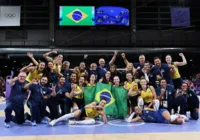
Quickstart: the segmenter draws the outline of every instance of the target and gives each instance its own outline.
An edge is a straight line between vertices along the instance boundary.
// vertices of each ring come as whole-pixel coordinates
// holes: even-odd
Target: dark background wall
[[[120,52],[126,52],[128,59],[134,62],[138,60],[138,55],[144,53],[147,57],[147,59],[153,63],[153,57],[159,55],[162,59],[164,63],[165,54],[172,54],[175,61],[176,60],[181,60],[177,53],[184,52],[188,60],[188,66],[180,69],[182,74],[186,76],[190,76],[199,72],[200,70],[198,56],[199,56],[200,36],[200,0],[118,0],[40,0],[0,0],[0,5],[21,5],[21,27],[0,27],[0,75],[5,75],[9,74],[11,69],[17,71],[24,65],[28,64],[30,61],[26,56],[26,52],[29,51],[33,52],[37,59],[41,59],[43,53],[52,49],[58,49],[59,53],[64,54],[65,60],[73,61],[72,64],[72,68],[77,65],[82,59],[83,54],[88,53],[91,55],[89,62],[98,62],[98,57],[104,57],[108,62],[112,56],[114,50],[119,50]],[[94,5],[98,6],[103,5],[120,5],[130,9],[131,16],[131,27],[102,27],[104,28],[84,27],[78,28],[66,27],[62,28],[58,26],[58,5]],[[191,26],[186,28],[175,28],[171,27],[170,7],[190,7]],[[118,67],[124,67],[122,60],[119,55],[116,63]]]
[[[18,47],[25,46],[36,46],[49,47],[52,43],[52,33],[53,31],[53,36],[56,47],[66,47],[71,46],[75,47],[86,46],[97,46],[106,47],[110,46],[133,47],[137,46],[142,47],[149,47],[159,46],[163,47],[180,46],[188,47],[200,45],[199,37],[200,35],[200,17],[199,13],[200,3],[198,0],[167,0],[169,1],[161,0],[89,0],[85,1],[79,0],[68,1],[64,0],[55,1],[54,6],[51,6],[52,1],[44,0],[36,0],[32,1],[26,0],[21,0],[17,1],[13,0],[1,0],[0,5],[22,5],[21,22],[21,27],[11,28],[0,28],[0,47],[8,47],[12,45],[17,45]],[[58,5],[97,5],[95,6],[104,5],[120,5],[130,9],[131,17],[131,27],[107,27],[101,28],[81,27],[58,27]],[[170,7],[184,7],[182,6],[190,7],[191,17],[191,27],[183,28],[171,28]],[[53,8],[55,15],[50,12]],[[52,31],[52,24],[56,24],[54,25]]]

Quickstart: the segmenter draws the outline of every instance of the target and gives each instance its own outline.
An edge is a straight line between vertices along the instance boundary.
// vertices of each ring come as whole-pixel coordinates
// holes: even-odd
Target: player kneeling
[[[104,123],[107,123],[107,119],[106,115],[104,111],[104,106],[106,105],[106,101],[105,99],[101,99],[100,103],[99,104],[95,102],[92,103],[87,105],[82,109],[76,110],[75,112],[67,114],[61,117],[50,122],[49,124],[52,126],[56,125],[56,123],[63,121],[69,120],[71,118],[77,118],[83,120],[81,121],[69,121],[68,125],[69,123],[70,125],[75,124],[95,124],[95,122],[94,118],[98,117],[100,115],[102,116]]]
[[[156,111],[150,110],[152,109],[147,108],[143,110],[139,107],[137,107],[139,106],[135,107],[135,115],[137,115],[137,117],[132,119],[131,118],[129,122],[135,122],[142,121],[152,123],[163,123],[178,124],[182,124],[186,121],[188,121],[188,118],[184,115],[180,115],[178,114],[174,115],[170,115],[170,113],[165,109],[160,109]]]

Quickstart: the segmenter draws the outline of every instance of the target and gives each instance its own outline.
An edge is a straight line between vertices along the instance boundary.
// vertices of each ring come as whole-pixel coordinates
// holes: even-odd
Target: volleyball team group
[[[17,76],[9,80],[9,85],[11,86],[10,97],[6,100],[5,115],[5,127],[10,128],[13,122],[19,125],[26,123],[30,123],[30,125],[35,126],[40,123],[47,124],[51,126],[60,125],[64,122],[70,125],[82,124],[87,125],[95,124],[95,117],[101,117],[105,124],[108,122],[106,114],[104,110],[108,100],[102,96],[99,102],[93,102],[89,104],[84,104],[84,88],[87,86],[95,86],[98,81],[105,84],[111,84],[114,86],[120,86],[126,89],[127,93],[127,105],[128,107],[127,116],[123,119],[129,123],[132,123],[141,121],[155,123],[183,124],[191,119],[196,120],[199,118],[199,100],[193,90],[191,90],[187,83],[183,81],[179,72],[178,67],[187,65],[187,61],[183,53],[178,54],[182,58],[181,62],[172,61],[172,57],[168,54],[165,58],[166,62],[162,63],[160,57],[154,57],[153,63],[151,63],[145,59],[145,55],[139,55],[139,62],[134,63],[127,61],[125,53],[118,55],[118,51],[114,51],[114,54],[108,65],[103,58],[100,58],[98,64],[94,63],[88,64],[87,60],[89,56],[85,54],[83,60],[77,67],[70,69],[70,61],[63,61],[63,55],[57,53],[57,51],[51,51],[43,55],[46,61],[37,61],[32,53],[27,53],[27,57],[31,59],[32,63],[22,68]],[[115,60],[121,63],[125,63],[126,67],[123,71],[118,71],[116,65],[114,64]],[[26,104],[30,110],[30,113],[25,112],[24,105]],[[53,53],[56,57],[50,57]],[[190,112],[189,116],[185,113]]]

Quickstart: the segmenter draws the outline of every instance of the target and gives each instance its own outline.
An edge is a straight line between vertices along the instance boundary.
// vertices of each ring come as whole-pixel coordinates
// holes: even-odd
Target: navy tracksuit
[[[27,82],[21,83],[17,80],[13,86],[11,87],[11,91],[9,99],[6,101],[5,116],[5,122],[8,123],[11,121],[12,121],[18,124],[23,124],[24,122],[24,103],[26,94],[26,90],[24,88],[25,84],[27,84]],[[15,113],[15,116],[12,116],[12,111],[16,112]]]
[[[56,87],[56,95],[55,97],[51,97],[48,99],[47,106],[49,107],[50,111],[50,117],[51,119],[55,119],[59,117],[60,116],[59,111],[59,105],[61,109],[61,116],[66,114],[69,113],[70,113],[70,111],[72,104],[72,100],[66,97],[65,94],[66,92],[70,92],[70,88],[69,90],[68,86],[64,85],[63,87],[58,87],[58,84]]]
[[[199,109],[199,100],[197,96],[193,91],[189,89],[187,93],[187,94],[182,95],[185,97],[185,98],[187,102],[188,109],[186,110],[190,111],[191,118],[195,120],[197,120],[199,117],[199,112],[196,111],[196,109]]]
[[[31,92],[30,98],[29,99],[27,103],[28,107],[30,108],[31,114],[31,121],[36,121],[36,123],[40,123],[42,118],[46,116],[46,110],[47,100],[42,98],[44,97],[42,96],[47,96],[47,95],[49,96],[52,91],[47,87],[43,87],[39,84],[32,84],[29,88]]]
[[[163,96],[163,100],[162,98],[160,108],[166,108],[163,106],[163,102],[166,101],[167,101],[167,108],[170,113],[172,109],[174,109],[176,113],[178,106],[180,106],[180,112],[178,113],[183,114],[185,114],[185,112],[187,109],[187,102],[184,96],[175,97],[176,91],[174,87],[170,85],[167,85],[166,88],[166,90]],[[156,90],[157,97],[158,96],[160,96],[161,91],[161,87],[158,87]]]

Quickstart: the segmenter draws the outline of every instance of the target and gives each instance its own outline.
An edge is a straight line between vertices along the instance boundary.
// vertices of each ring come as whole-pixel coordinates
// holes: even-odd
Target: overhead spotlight
[[[189,61],[192,62],[194,60],[190,59]]]

